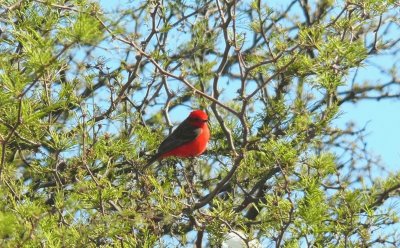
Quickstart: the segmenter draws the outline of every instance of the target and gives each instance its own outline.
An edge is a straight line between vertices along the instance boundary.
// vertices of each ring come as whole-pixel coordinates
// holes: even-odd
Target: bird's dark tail
[[[157,154],[153,156],[149,159],[144,167],[145,168],[147,168],[159,159],[159,158],[158,154]]]

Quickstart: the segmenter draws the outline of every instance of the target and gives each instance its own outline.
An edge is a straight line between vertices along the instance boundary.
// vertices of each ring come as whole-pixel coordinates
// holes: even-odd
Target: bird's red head
[[[191,124],[198,127],[203,127],[201,126],[205,125],[208,120],[208,116],[204,111],[200,110],[194,110],[196,111],[192,111],[189,116],[188,119],[190,123]]]

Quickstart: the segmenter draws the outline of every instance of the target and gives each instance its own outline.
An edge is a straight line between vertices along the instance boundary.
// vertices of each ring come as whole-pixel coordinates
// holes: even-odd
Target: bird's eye
[[[191,121],[202,122],[206,122],[209,120],[204,120],[200,118],[196,117],[191,119],[193,120]]]

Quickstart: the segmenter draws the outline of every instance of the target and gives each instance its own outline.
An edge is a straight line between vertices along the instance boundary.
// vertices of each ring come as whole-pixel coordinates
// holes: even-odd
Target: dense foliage
[[[275,1],[203,0],[196,1],[152,0],[117,3],[80,0],[5,0],[0,3],[0,247],[7,247],[172,247],[190,245],[219,247],[228,232],[241,232],[246,241],[257,239],[266,247],[399,247],[400,239],[396,234],[399,218],[397,194],[400,188],[400,173],[387,173],[365,146],[363,130],[352,124],[342,130],[332,123],[339,118],[344,105],[367,99],[399,98],[400,79],[396,66],[400,42],[398,2],[391,0],[322,0],[318,1],[300,0]],[[205,109],[209,114],[212,139],[205,155],[195,159],[169,159],[144,170],[144,164],[173,126],[193,109]],[[370,81],[363,81],[360,76],[375,65],[381,73],[370,75]],[[381,55],[385,55],[385,67],[378,63]]]

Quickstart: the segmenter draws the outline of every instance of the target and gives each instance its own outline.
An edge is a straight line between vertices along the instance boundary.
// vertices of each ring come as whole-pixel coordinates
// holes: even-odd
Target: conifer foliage
[[[244,243],[273,247],[400,247],[400,240],[395,231],[399,226],[398,194],[400,187],[399,171],[388,172],[370,150],[364,138],[369,130],[362,124],[339,125],[345,107],[364,100],[400,99],[399,54],[399,2],[392,0],[289,0],[285,1],[247,0],[192,0],[102,1],[76,0],[6,0],[0,2],[0,247],[11,247],[219,247],[229,235],[242,238]],[[195,159],[167,159],[148,168],[143,167],[165,136],[192,109],[204,109],[210,117],[211,141],[205,154]]]

